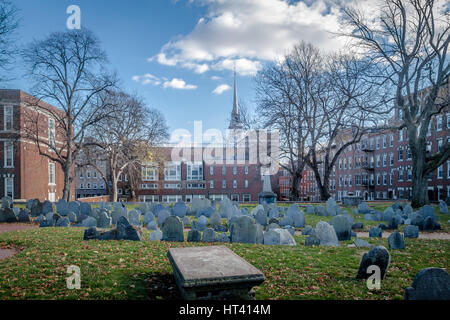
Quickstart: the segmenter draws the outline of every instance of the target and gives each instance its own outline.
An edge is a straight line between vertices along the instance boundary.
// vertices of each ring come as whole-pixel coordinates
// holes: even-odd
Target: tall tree
[[[103,101],[99,103],[109,109],[108,116],[99,121],[89,129],[88,135],[90,142],[85,144],[85,163],[97,169],[107,185],[111,181],[111,194],[112,201],[117,201],[118,193],[118,182],[121,175],[126,173],[128,176],[129,188],[132,193],[136,191],[136,181],[140,179],[142,165],[148,162],[159,162],[159,155],[158,148],[168,137],[168,129],[164,117],[160,111],[147,107],[139,97],[122,92],[111,92],[103,96]],[[98,159],[106,160],[109,170],[108,174],[103,174],[101,169],[96,164]]]
[[[380,114],[395,114],[400,115],[398,122],[389,127],[396,130],[407,129],[408,142],[412,157],[412,207],[419,207],[428,203],[427,182],[428,175],[445,162],[450,157],[450,144],[446,141],[439,152],[427,152],[427,131],[434,118],[449,105],[449,93],[448,80],[450,73],[450,63],[447,53],[450,40],[450,23],[448,5],[445,1],[423,0],[384,0],[380,2],[377,16],[366,17],[357,7],[343,7],[345,26],[349,29],[342,34],[354,40],[354,44],[360,48],[365,55],[369,56],[378,69],[373,75],[373,81],[382,84],[389,84],[393,89],[392,104],[372,110]]]
[[[16,47],[13,42],[15,33],[19,25],[18,10],[10,1],[6,0],[0,0],[0,68],[2,72],[0,76],[0,83],[9,79],[3,74],[9,71],[9,66],[11,62],[13,55],[16,51]]]
[[[40,154],[59,164],[64,172],[63,198],[69,200],[71,196],[71,188],[73,180],[73,170],[74,160],[77,154],[81,150],[86,130],[107,116],[105,106],[98,103],[100,95],[116,86],[115,76],[108,73],[105,69],[107,62],[106,54],[100,47],[99,41],[91,31],[85,29],[51,33],[45,40],[34,41],[21,52],[27,67],[27,72],[35,86],[30,90],[36,98],[36,103],[30,109],[26,121],[30,122],[26,127],[27,138],[35,142]],[[41,125],[42,121],[47,122],[44,118],[53,119],[56,140],[47,138],[46,130],[51,130]],[[49,107],[45,112],[37,112],[40,108],[39,100],[43,100],[57,107],[58,111]]]

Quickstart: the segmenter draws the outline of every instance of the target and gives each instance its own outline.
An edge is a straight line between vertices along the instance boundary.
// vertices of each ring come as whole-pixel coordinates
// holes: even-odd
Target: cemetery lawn
[[[145,241],[138,242],[124,241],[82,241],[84,228],[39,228],[33,229],[0,233],[0,247],[13,247],[23,250],[14,256],[0,261],[0,299],[127,299],[136,300],[181,299],[172,274],[172,269],[166,255],[169,247],[212,245],[202,243],[148,242],[148,231],[144,230],[143,237]],[[362,256],[368,249],[349,248],[345,247],[351,241],[341,242],[341,247],[304,247],[305,236],[294,236],[298,246],[291,247],[283,246],[251,245],[234,243],[225,245],[262,271],[267,279],[263,284],[255,288],[256,299],[402,299],[405,288],[411,285],[416,274],[425,267],[440,267],[450,271],[450,240],[433,240],[405,239],[406,250],[390,250],[391,262],[386,278],[383,282],[379,291],[368,291],[365,281],[354,279]],[[69,290],[66,285],[67,269],[71,264],[81,268],[81,290]],[[377,239],[364,239],[375,245],[382,245],[388,248],[387,239]],[[312,217],[307,215],[307,224],[313,225]]]

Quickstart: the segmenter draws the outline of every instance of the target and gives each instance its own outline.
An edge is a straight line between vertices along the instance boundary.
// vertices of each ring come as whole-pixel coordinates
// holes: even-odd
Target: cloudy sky
[[[81,9],[81,25],[90,29],[99,37],[111,63],[110,68],[118,72],[126,89],[142,96],[148,104],[161,110],[164,114],[171,130],[182,128],[192,131],[194,120],[203,120],[203,129],[216,128],[221,130],[227,127],[232,104],[233,69],[235,65],[238,75],[238,91],[240,99],[251,109],[255,106],[254,77],[264,64],[281,56],[295,44],[302,40],[311,42],[324,50],[340,49],[345,41],[333,37],[330,33],[339,29],[339,13],[333,1],[319,0],[290,1],[286,0],[131,0],[123,1],[101,0],[90,1],[60,0],[12,0],[21,11],[22,22],[19,32],[21,45],[33,39],[41,39],[53,31],[63,31],[66,27],[66,7],[76,3]],[[21,76],[19,63],[16,68],[17,78],[7,86],[27,90],[30,86]],[[375,0],[357,1],[362,9],[370,14]],[[357,0],[342,0],[348,2]]]

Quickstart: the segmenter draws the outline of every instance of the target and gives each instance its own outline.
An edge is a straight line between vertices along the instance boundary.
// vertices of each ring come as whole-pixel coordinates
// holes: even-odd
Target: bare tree
[[[2,73],[9,71],[9,66],[14,53],[15,53],[16,49],[13,42],[15,32],[19,26],[18,19],[18,10],[10,1],[4,0],[0,0],[0,69],[2,69]],[[0,76],[0,81],[4,81],[9,80],[3,75]]]
[[[52,33],[46,39],[32,42],[21,52],[27,67],[27,72],[34,84],[31,91],[37,99],[32,103],[26,121],[26,136],[37,145],[40,154],[61,165],[64,175],[63,199],[70,200],[73,177],[73,168],[75,157],[82,147],[86,130],[106,116],[105,106],[98,103],[100,94],[113,88],[117,82],[115,78],[106,72],[104,67],[107,62],[106,54],[100,48],[99,40],[87,29]],[[48,108],[42,113],[40,99],[52,104],[58,108]],[[41,124],[48,122],[48,127]]]
[[[136,198],[136,187],[141,175],[141,166],[148,162],[152,162],[158,159],[158,146],[168,138],[168,129],[164,117],[158,110],[147,107],[139,97],[130,95],[123,92],[114,92],[104,96],[105,103],[101,101],[100,105],[108,105],[108,116],[99,121],[89,129],[89,135],[91,142],[84,144],[86,152],[89,156],[85,157],[85,161],[100,173],[106,184],[111,183],[111,195],[112,201],[117,201],[118,193],[118,182],[121,175],[126,173],[128,177],[129,187],[132,193],[132,197]],[[95,155],[107,161],[109,170],[106,176],[96,164],[98,159]]]
[[[449,93],[448,80],[450,72],[450,64],[447,54],[450,38],[450,24],[448,8],[444,5],[439,7],[435,0],[383,0],[380,5],[377,16],[365,17],[363,13],[354,7],[343,7],[346,25],[351,30],[343,34],[354,40],[355,44],[367,55],[378,68],[373,78],[373,82],[390,85],[393,89],[392,104],[371,110],[379,113],[400,115],[398,122],[386,128],[398,130],[407,128],[408,142],[412,157],[412,207],[419,207],[428,203],[427,182],[428,175],[446,161],[450,154],[450,146],[447,140],[438,153],[427,152],[427,131],[434,117],[449,106]]]

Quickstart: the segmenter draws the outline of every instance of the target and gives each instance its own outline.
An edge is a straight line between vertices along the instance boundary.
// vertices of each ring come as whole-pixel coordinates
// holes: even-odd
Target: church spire
[[[229,129],[242,129],[243,127],[240,117],[239,110],[238,101],[237,88],[236,69],[234,66],[234,89],[233,104],[233,108],[232,110],[230,124]]]

